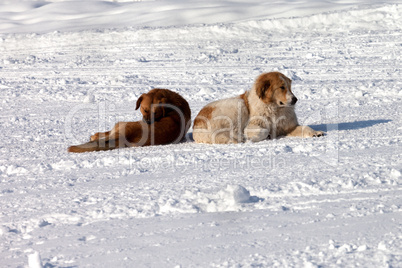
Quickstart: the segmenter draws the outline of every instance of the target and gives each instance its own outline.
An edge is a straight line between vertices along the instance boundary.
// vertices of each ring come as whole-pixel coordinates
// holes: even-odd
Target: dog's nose
[[[151,124],[153,122],[149,119],[147,119],[143,117],[143,121],[148,124]]]
[[[295,105],[298,100],[294,95],[292,98],[291,105]]]

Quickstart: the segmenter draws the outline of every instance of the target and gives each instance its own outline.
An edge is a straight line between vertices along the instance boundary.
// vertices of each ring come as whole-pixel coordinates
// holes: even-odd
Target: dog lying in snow
[[[93,134],[90,138],[90,142],[83,144],[69,147],[68,152],[80,153],[84,152],[110,150],[118,148],[167,144],[181,141],[187,132],[191,124],[191,111],[187,101],[180,95],[167,89],[153,89],[147,93],[141,95],[136,104],[136,111],[139,107],[144,120],[135,122],[118,122],[111,131]]]
[[[199,113],[195,119],[193,129],[193,138],[198,143],[215,143],[219,144],[238,143],[248,140],[255,142],[261,141],[268,138],[274,138],[281,136],[316,137],[324,135],[323,131],[316,131],[307,126],[303,126],[299,125],[294,109],[297,99],[291,91],[291,80],[284,75],[278,72],[263,73],[257,78],[251,90],[247,91],[242,95],[213,102],[205,106]]]

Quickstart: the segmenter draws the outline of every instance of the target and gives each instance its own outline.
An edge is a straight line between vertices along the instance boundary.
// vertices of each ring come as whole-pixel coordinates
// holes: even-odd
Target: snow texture
[[[397,1],[290,1],[188,1],[176,0],[154,1],[60,1],[1,1],[0,6],[0,126],[2,134],[0,150],[0,258],[2,267],[324,267],[400,267],[402,260],[402,121],[401,117],[402,85],[402,5]],[[300,122],[328,134],[319,138],[285,138],[233,145],[194,144],[190,130],[184,142],[175,145],[157,146],[80,154],[69,154],[66,150],[69,145],[85,142],[95,132],[109,130],[116,122],[140,120],[140,113],[134,110],[137,97],[154,87],[168,88],[179,93],[189,101],[194,119],[200,109],[211,101],[240,94],[251,87],[256,76],[266,71],[281,71],[293,80],[293,91],[299,100],[296,110]]]

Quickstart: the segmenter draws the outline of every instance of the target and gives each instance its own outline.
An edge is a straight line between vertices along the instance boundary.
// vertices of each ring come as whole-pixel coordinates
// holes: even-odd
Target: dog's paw
[[[312,136],[313,137],[318,137],[325,136],[325,132],[321,131],[314,131],[314,132]]]
[[[253,126],[255,127],[246,127],[244,131],[244,133],[245,139],[254,142],[258,142],[267,139],[267,138],[269,135],[269,131],[266,129],[259,127]]]
[[[99,139],[99,133],[96,133],[90,137],[90,141],[93,142],[91,141],[95,141]]]

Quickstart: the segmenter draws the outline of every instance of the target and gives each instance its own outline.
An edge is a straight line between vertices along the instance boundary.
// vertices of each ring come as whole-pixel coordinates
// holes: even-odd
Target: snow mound
[[[226,189],[221,190],[216,193],[207,193],[199,190],[191,191],[186,191],[180,199],[169,199],[165,201],[161,201],[159,207],[160,208],[159,212],[162,214],[178,212],[185,213],[198,213],[211,212],[234,211],[239,211],[245,209],[244,204],[258,201],[259,199],[254,196],[250,196],[250,192],[244,187],[240,185],[227,185]]]
[[[358,7],[363,9],[368,2],[362,0],[340,1],[321,1],[317,0],[301,1],[284,0],[275,2],[258,0],[246,1],[233,0],[229,1],[170,0],[156,1],[62,1],[6,1],[0,4],[0,33],[23,33],[32,32],[41,33],[55,31],[70,31],[87,29],[137,27],[150,26],[155,27],[178,26],[194,24],[210,24],[234,22],[261,19],[275,19],[267,24],[276,28],[290,27],[287,23],[277,18],[303,17],[320,13],[309,22],[302,19],[291,21],[299,26],[311,28],[316,24],[327,23],[335,24],[340,23],[344,26],[350,23],[355,24],[353,20],[358,17],[358,23],[368,23],[373,20],[387,20],[391,19],[385,16],[383,12],[375,12],[369,11],[364,14],[352,11],[347,14],[349,16],[329,15],[325,12],[345,10],[352,10]],[[371,6],[375,4],[380,5],[400,2],[375,0],[370,2]]]
[[[237,204],[246,203],[250,201],[250,193],[247,189],[240,185],[228,185],[226,189],[224,191],[220,191],[220,195],[222,199],[231,204]]]

